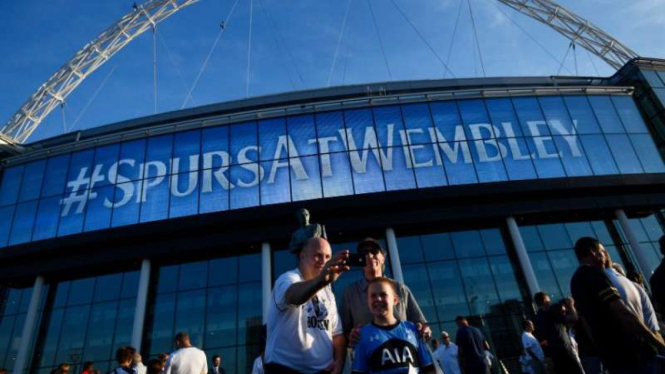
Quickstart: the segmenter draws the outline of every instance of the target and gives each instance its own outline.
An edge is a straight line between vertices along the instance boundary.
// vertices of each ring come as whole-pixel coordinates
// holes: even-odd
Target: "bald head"
[[[176,347],[180,348],[187,347],[191,346],[191,343],[189,335],[185,332],[180,332],[176,335],[175,339],[175,343]]]
[[[303,247],[299,254],[299,267],[306,280],[316,277],[321,271],[326,262],[330,260],[332,253],[330,245],[326,239],[318,237],[313,237],[304,242]]]

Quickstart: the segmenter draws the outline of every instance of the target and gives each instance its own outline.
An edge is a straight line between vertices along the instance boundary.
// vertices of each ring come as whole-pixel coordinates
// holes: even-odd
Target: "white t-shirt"
[[[660,328],[656,313],[649,297],[645,290],[639,285],[633,282],[637,291],[640,295],[641,300],[642,304],[642,312],[645,325],[652,331],[656,332],[660,331]]]
[[[457,345],[451,342],[448,346],[442,343],[439,346],[434,352],[433,354],[436,359],[443,370],[444,374],[461,374],[461,370],[459,366],[458,357],[458,349]]]
[[[534,354],[538,360],[542,362],[545,358],[544,353],[539,343],[535,337],[530,333],[524,331],[522,335],[522,343],[524,350],[526,358],[532,359],[532,357],[527,351],[528,348]]]
[[[262,357],[260,356],[258,356],[253,363],[252,374],[264,374],[263,364]]]
[[[643,315],[642,300],[635,284],[612,268],[603,269],[613,285],[618,291],[623,301],[630,310],[639,318],[641,322],[645,322]]]
[[[184,348],[181,348],[170,354],[165,367],[163,374],[207,374],[208,370],[206,355],[203,351],[195,347],[188,347]]]
[[[333,350],[332,337],[343,333],[339,318],[334,295],[329,285],[318,291],[316,295],[300,306],[286,304],[284,297],[286,292],[292,284],[304,281],[299,268],[282,274],[275,283],[269,308],[267,322],[267,344],[265,354],[265,362],[279,364],[303,373],[316,373],[326,368],[333,360]]]

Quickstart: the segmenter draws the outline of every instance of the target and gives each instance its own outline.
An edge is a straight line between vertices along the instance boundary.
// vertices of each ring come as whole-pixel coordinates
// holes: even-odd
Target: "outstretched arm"
[[[333,256],[331,260],[326,263],[318,276],[310,280],[295,283],[289,286],[284,295],[284,299],[287,304],[294,305],[301,305],[305,303],[314,296],[317,292],[336,280],[345,271],[351,269],[345,265],[349,251],[341,251]]]

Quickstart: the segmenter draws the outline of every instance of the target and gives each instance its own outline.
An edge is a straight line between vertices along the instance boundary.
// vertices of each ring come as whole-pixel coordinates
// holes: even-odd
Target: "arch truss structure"
[[[151,0],[139,6],[135,5],[133,11],[124,16],[116,23],[101,33],[78,52],[47,80],[20,108],[0,130],[0,135],[16,144],[25,142],[32,133],[46,116],[59,105],[64,103],[65,99],[75,90],[84,79],[96,70],[134,39],[146,31],[152,29],[160,22],[184,7],[194,3],[199,0]]]
[[[59,105],[64,103],[69,94],[88,76],[135,38],[185,6],[190,5],[200,0],[150,0],[140,6],[135,6],[133,11],[103,32],[68,61],[39,88],[21,107],[0,130],[0,149],[9,145],[16,146],[26,141],[45,117]],[[637,54],[589,22],[549,0],[497,0],[502,3],[530,17],[551,27],[569,39],[590,51],[617,70],[631,59],[637,57]]]
[[[594,25],[563,7],[549,0],[497,0],[502,3],[552,28],[573,42],[583,47],[617,70],[631,59],[638,57],[636,53]]]

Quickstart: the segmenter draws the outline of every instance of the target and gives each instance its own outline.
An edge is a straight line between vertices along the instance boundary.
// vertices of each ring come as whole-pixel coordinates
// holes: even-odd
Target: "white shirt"
[[[533,357],[527,352],[528,348],[536,357],[540,362],[544,361],[545,357],[542,348],[536,338],[530,333],[524,331],[522,335],[522,343],[524,350],[525,354],[530,360]]]
[[[440,363],[438,364],[442,367],[444,374],[461,374],[458,359],[458,349],[457,345],[451,342],[448,346],[442,343],[435,351],[434,354],[435,359]]]
[[[208,370],[206,355],[203,351],[195,347],[188,347],[184,348],[181,348],[170,354],[165,367],[163,374],[207,374]]]
[[[137,374],[146,374],[147,370],[147,367],[141,362],[140,362],[135,365],[135,368],[137,372]]]
[[[287,290],[292,284],[305,281],[299,269],[295,269],[281,275],[276,281],[272,294],[272,298],[269,308],[267,322],[267,344],[265,354],[265,362],[279,364],[303,373],[315,373],[324,369],[333,362],[333,347],[332,340],[333,336],[342,334],[342,327],[339,318],[334,295],[329,285],[317,292],[315,296],[302,305],[291,305],[287,304],[284,297]]]
[[[656,313],[649,297],[645,290],[639,285],[635,283],[633,283],[635,287],[640,295],[641,300],[642,304],[642,313],[645,325],[651,330],[655,332],[660,331],[660,328]]]
[[[263,357],[259,356],[255,359],[252,370],[252,374],[264,374],[264,372],[262,358]]]
[[[639,318],[641,322],[645,322],[643,314],[642,300],[636,285],[631,281],[612,268],[603,269],[613,285],[618,291],[623,301],[630,310]]]

